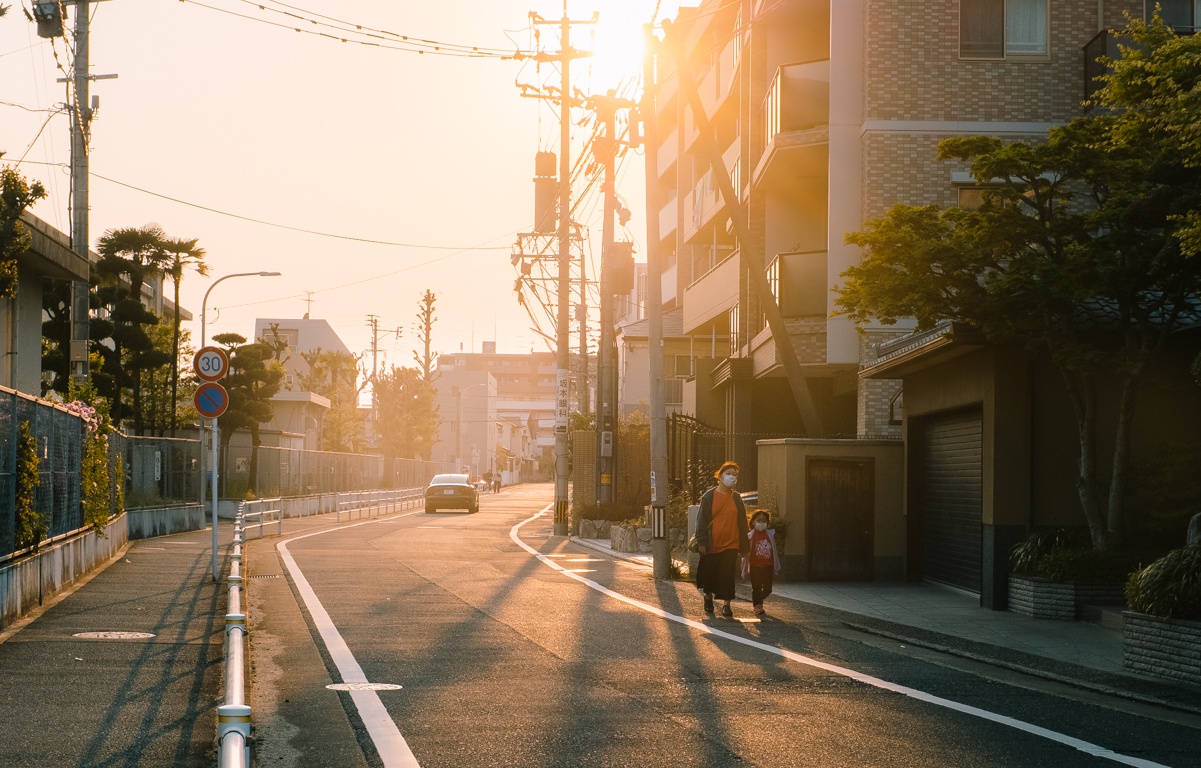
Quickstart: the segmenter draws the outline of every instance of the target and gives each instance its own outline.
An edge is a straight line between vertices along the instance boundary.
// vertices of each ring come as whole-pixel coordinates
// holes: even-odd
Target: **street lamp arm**
[[[231,278],[248,276],[269,277],[279,276],[282,274],[277,271],[261,271],[257,272],[248,272],[227,274],[219,278],[212,282],[206,291],[202,300],[201,323],[201,347],[205,346],[206,337],[205,334],[207,300],[211,292],[217,285],[223,281]]]

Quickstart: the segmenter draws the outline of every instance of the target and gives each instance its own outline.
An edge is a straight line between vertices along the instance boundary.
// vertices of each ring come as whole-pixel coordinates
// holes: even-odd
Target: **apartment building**
[[[754,243],[738,243],[729,208],[717,187],[708,150],[698,133],[672,65],[663,66],[658,100],[660,212],[665,306],[683,308],[683,331],[698,339],[728,338],[709,385],[724,403],[728,427],[753,432],[757,402],[791,401],[781,360],[747,276],[748,248],[761,257],[827,436],[895,436],[895,384],[858,380],[857,370],[875,344],[900,334],[904,328],[858,328],[834,312],[839,275],[860,257],[844,237],[897,202],[953,204],[978,193],[965,171],[935,160],[938,141],[949,136],[987,134],[1031,141],[1079,113],[1084,89],[1083,47],[1103,28],[1123,25],[1123,12],[1142,13],[1142,3],[1084,0],[945,0],[921,3],[874,0],[712,0],[682,11],[674,26],[692,63],[692,77],[713,127],[722,161],[744,208]],[[783,414],[799,434],[805,432],[795,414]]]
[[[438,356],[434,380],[442,422],[439,445],[435,447],[434,459],[446,461],[461,460],[462,466],[473,472],[500,471],[505,483],[552,479],[554,466],[556,381],[556,357],[554,353],[505,354],[495,352],[495,342],[483,342],[480,352],[444,353]]]
[[[695,407],[722,414],[731,458],[755,469],[759,454],[753,435],[766,429],[787,431],[799,438],[901,438],[904,404],[900,379],[858,375],[910,329],[901,325],[857,327],[836,311],[840,274],[861,256],[844,238],[897,203],[971,205],[981,192],[964,167],[936,160],[937,142],[950,136],[983,135],[1034,142],[1081,112],[1086,88],[1086,48],[1125,23],[1124,14],[1142,15],[1144,2],[1109,0],[707,0],[680,12],[667,36],[678,41],[715,138],[713,149],[698,130],[683,79],[666,50],[659,61],[656,109],[659,201],[659,223],[665,307],[682,311],[682,332],[717,351],[711,364],[696,364]],[[897,575],[913,549],[901,541],[881,556],[882,540],[905,530],[898,520],[886,524],[877,505],[871,536],[856,544],[881,569]],[[774,339],[750,276],[751,264],[762,264],[786,328],[786,338]],[[786,374],[786,354],[794,354],[818,418],[807,425]],[[719,165],[729,175],[737,200],[724,199],[713,169]],[[975,582],[997,552],[984,552],[969,563]],[[925,551],[939,551],[955,534],[952,526],[945,541],[922,542]],[[739,240],[738,212],[744,211],[749,242]],[[978,495],[966,518],[983,520]],[[1178,5],[1191,14],[1197,11],[1192,1]]]

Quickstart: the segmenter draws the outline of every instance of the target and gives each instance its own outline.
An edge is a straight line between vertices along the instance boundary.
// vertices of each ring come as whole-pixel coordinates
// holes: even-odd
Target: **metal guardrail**
[[[243,530],[258,528],[260,539],[263,534],[263,529],[266,524],[274,521],[277,525],[277,534],[282,534],[282,525],[283,515],[281,498],[271,498],[239,502],[238,518],[243,522]],[[252,524],[247,524],[252,519],[259,521]]]
[[[239,511],[235,521],[233,546],[229,575],[227,579],[228,594],[227,613],[225,619],[225,702],[217,708],[218,726],[219,768],[250,768],[250,726],[251,708],[245,702],[245,664],[246,616],[242,609],[242,585],[241,564],[244,539],[244,506],[239,504]]]
[[[357,512],[360,519],[366,516],[374,517],[379,514],[385,514],[408,508],[424,500],[425,486],[417,488],[345,492],[337,494],[338,498],[336,512],[336,520],[340,523],[345,512],[348,520],[356,519],[353,513]]]

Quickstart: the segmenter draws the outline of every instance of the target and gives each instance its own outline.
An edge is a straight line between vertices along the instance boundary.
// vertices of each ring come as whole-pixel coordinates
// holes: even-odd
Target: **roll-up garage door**
[[[951,585],[979,594],[981,586],[982,474],[982,418],[980,410],[929,420],[924,428],[921,495],[923,554],[923,575],[925,579]]]

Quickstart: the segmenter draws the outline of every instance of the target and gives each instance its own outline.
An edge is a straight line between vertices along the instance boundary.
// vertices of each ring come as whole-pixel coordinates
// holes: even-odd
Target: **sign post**
[[[212,529],[212,576],[214,581],[218,581],[218,499],[217,495],[218,481],[218,452],[219,440],[217,420],[228,408],[229,400],[228,393],[217,381],[225,376],[229,368],[228,354],[218,347],[206,346],[198,350],[194,358],[194,371],[203,382],[194,395],[194,404],[200,415],[210,420],[212,431],[211,513]]]

